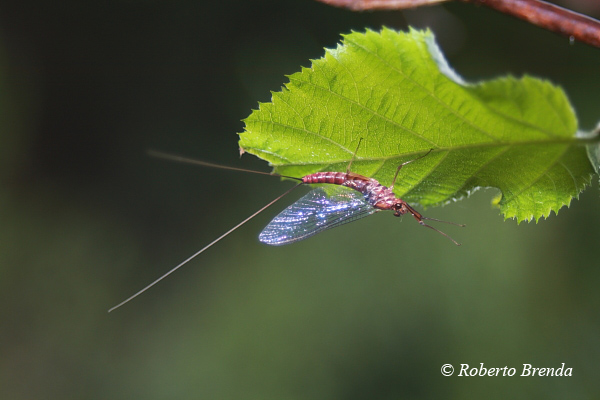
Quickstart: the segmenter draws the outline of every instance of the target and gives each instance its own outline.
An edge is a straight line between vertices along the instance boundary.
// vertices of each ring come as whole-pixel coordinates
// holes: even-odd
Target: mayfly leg
[[[412,159],[403,163],[398,166],[390,187],[388,188],[393,191],[394,186],[400,171],[402,167],[413,162],[423,158],[430,154],[433,150],[434,149],[430,149],[428,152],[421,156],[414,159]]]
[[[357,147],[354,153],[353,154],[351,159],[347,167],[346,173],[350,173],[352,164],[355,159],[359,148],[363,139],[362,136],[359,140]]]

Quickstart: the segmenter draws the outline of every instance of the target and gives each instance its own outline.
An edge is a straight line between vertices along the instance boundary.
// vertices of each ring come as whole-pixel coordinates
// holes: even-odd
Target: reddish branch
[[[540,0],[456,0],[465,2],[488,6],[502,12],[527,21],[535,25],[600,48],[600,21],[548,3]],[[444,2],[450,0],[318,0],[335,6],[348,8],[354,10],[363,10],[404,9]]]
[[[447,1],[449,0],[317,0],[334,6],[348,8],[356,11],[371,10],[379,10],[402,9],[413,8],[424,5],[429,5]]]

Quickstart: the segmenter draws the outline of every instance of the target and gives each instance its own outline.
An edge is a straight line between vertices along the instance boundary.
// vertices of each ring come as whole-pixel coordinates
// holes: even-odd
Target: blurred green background
[[[3,2],[0,14],[0,399],[164,399],[483,399],[487,398],[584,399],[600,397],[600,303],[597,247],[600,242],[598,180],[569,207],[537,224],[506,222],[490,205],[494,190],[479,191],[468,200],[427,211],[426,215],[467,224],[467,228],[443,227],[463,244],[462,248],[405,218],[403,222],[384,213],[324,233],[297,244],[275,248],[259,244],[257,234],[277,212],[298,197],[286,199],[227,238],[144,295],[109,315],[107,309],[129,296],[291,186],[274,178],[203,169],[149,158],[143,152],[151,148],[238,166],[268,171],[266,164],[247,154],[239,160],[236,133],[244,129],[241,120],[284,83],[285,78],[340,41],[340,33],[371,28],[431,27],[455,70],[471,82],[506,74],[529,74],[550,79],[565,89],[579,116],[582,129],[591,129],[599,119],[600,51],[483,8],[461,3],[409,11],[355,13],[307,0],[254,0],[192,1],[124,0],[120,1]],[[523,365],[573,368],[573,377],[443,377],[439,369],[445,364],[516,368],[518,376]],[[566,5],[600,18],[600,8],[587,1]]]

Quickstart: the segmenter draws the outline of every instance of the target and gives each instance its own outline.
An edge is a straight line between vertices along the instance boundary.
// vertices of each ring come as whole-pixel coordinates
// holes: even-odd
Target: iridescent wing
[[[365,217],[379,211],[368,203],[360,192],[343,186],[333,186],[326,189],[320,187],[313,190],[283,211],[270,222],[259,235],[259,241],[271,245],[282,245],[299,241],[331,228]]]

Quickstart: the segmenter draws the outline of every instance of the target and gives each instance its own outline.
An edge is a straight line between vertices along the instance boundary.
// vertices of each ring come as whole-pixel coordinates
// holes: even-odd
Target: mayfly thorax
[[[307,238],[323,231],[367,216],[382,210],[390,210],[397,216],[411,214],[419,224],[443,235],[455,244],[460,245],[448,235],[425,223],[425,220],[448,223],[459,226],[463,225],[423,216],[403,200],[394,195],[393,188],[401,168],[428,155],[432,150],[417,158],[405,162],[399,165],[389,188],[381,184],[377,180],[351,172],[350,169],[356,155],[357,149],[345,172],[317,172],[301,178],[225,166],[154,151],[148,152],[151,156],[195,165],[292,179],[300,182],[282,194],[173,268],[156,280],[109,310],[110,312],[133,299],[196,257],[298,187],[311,184],[329,184],[334,186],[326,190],[322,187],[316,188],[281,212],[266,226],[259,236],[261,242],[271,245],[282,245],[292,243]]]

